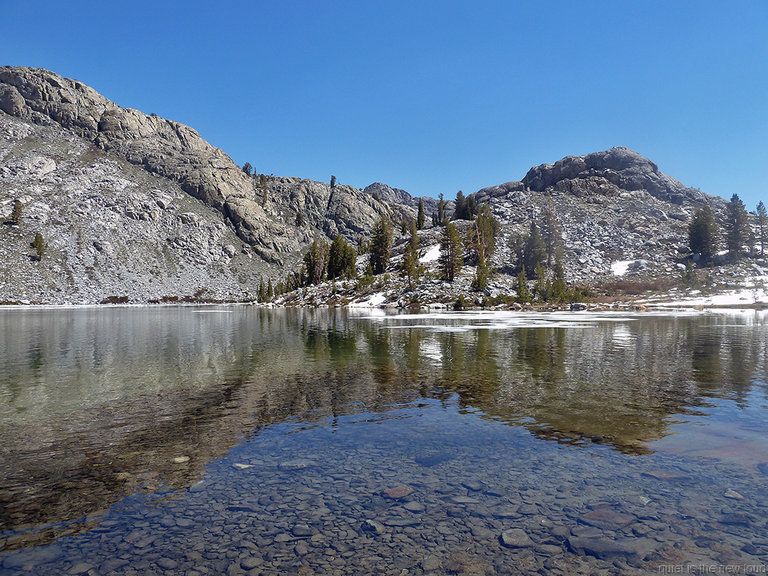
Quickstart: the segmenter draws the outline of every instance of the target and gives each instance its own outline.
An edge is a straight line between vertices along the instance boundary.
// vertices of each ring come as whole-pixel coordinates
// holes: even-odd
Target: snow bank
[[[440,255],[440,245],[434,245],[429,247],[425,253],[420,259],[420,263],[426,263],[433,262],[438,260]]]

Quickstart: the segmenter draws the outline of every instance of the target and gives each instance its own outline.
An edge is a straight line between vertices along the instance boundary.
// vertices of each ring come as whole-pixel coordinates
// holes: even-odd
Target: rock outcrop
[[[526,175],[522,182],[531,190],[541,192],[553,190],[569,193],[580,197],[592,194],[601,194],[607,196],[617,195],[622,191],[631,191],[644,190],[656,198],[681,205],[687,199],[694,199],[696,191],[688,188],[678,181],[660,172],[656,164],[626,147],[615,147],[609,150],[582,156],[570,156],[560,160],[554,164],[545,164],[532,168]]]
[[[386,215],[396,224],[415,217],[419,198],[380,182],[361,189],[296,178],[246,174],[224,152],[206,142],[194,129],[172,121],[118,106],[84,84],[41,69],[0,67],[0,217],[9,217],[15,200],[22,200],[24,215],[21,224],[0,226],[0,255],[7,271],[0,280],[0,302],[96,303],[105,300],[139,302],[197,296],[203,299],[242,300],[253,296],[260,276],[276,280],[299,269],[305,248],[315,239],[330,241],[339,233],[353,244],[370,234],[376,219]],[[492,281],[489,293],[510,291],[514,283],[512,239],[528,231],[530,220],[541,221],[545,212],[552,209],[562,231],[566,276],[571,282],[590,283],[624,277],[640,279],[680,276],[681,260],[687,256],[687,225],[694,211],[707,203],[722,221],[727,201],[690,188],[661,172],[653,162],[626,148],[619,147],[583,156],[574,156],[532,168],[523,179],[476,191],[476,203],[488,202],[501,227],[491,265],[501,273]],[[471,261],[454,285],[442,285],[436,278],[440,229],[421,230],[423,261],[433,271],[429,280],[434,299],[447,301],[462,291],[471,296]],[[39,231],[49,244],[44,258],[34,258],[29,243]],[[407,238],[396,236],[392,267],[394,272]],[[428,219],[436,208],[436,199],[422,197]],[[446,198],[449,216],[454,204]],[[362,256],[358,263],[362,271],[366,263]]]
[[[0,70],[0,110],[12,116],[43,126],[57,124],[96,146],[148,171],[176,182],[183,191],[223,213],[239,237],[250,245],[261,258],[270,263],[284,265],[293,264],[315,232],[297,229],[295,212],[285,221],[273,218],[275,211],[288,217],[292,207],[299,208],[308,191],[314,196],[303,207],[306,221],[323,224],[316,229],[331,236],[348,231],[358,234],[381,213],[397,219],[410,211],[392,206],[350,187],[338,186],[331,191],[329,186],[297,179],[283,179],[275,193],[267,187],[272,202],[282,202],[282,206],[268,214],[260,199],[263,192],[256,179],[247,175],[221,150],[207,143],[194,129],[171,120],[120,107],[80,82],[64,78],[46,70],[3,66]]]

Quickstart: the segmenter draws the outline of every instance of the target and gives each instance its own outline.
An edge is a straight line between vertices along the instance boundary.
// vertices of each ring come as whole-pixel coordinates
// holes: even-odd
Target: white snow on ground
[[[385,302],[386,298],[385,293],[380,292],[373,294],[369,297],[365,299],[353,302],[348,305],[351,308],[376,308],[380,306]]]
[[[440,252],[440,245],[434,245],[429,247],[429,248],[425,253],[420,259],[420,263],[427,263],[439,260]]]
[[[611,270],[615,276],[622,276],[627,273],[629,266],[636,260],[626,260],[624,261],[616,261],[611,264]]]
[[[732,306],[761,304],[768,304],[768,276],[751,277],[745,281],[748,287],[728,291],[713,295],[697,295],[689,297],[683,297],[670,301],[657,301],[649,300],[648,303],[656,307],[662,307],[699,306],[703,307],[712,306]]]

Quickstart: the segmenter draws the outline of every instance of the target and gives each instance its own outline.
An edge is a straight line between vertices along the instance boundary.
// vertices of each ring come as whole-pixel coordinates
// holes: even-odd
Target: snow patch
[[[426,263],[433,262],[438,260],[440,255],[440,248],[439,244],[435,245],[429,247],[425,253],[420,259],[420,263]]]
[[[617,261],[612,263],[611,266],[612,273],[616,276],[622,276],[626,274],[628,270],[630,265],[634,263],[634,260],[626,260],[622,261]]]

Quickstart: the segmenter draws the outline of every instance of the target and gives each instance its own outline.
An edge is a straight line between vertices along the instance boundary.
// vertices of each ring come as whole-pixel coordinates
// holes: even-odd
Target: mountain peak
[[[681,183],[659,171],[658,166],[653,162],[627,147],[618,146],[610,149],[581,156],[568,156],[552,164],[543,164],[530,169],[523,181],[529,189],[540,192],[555,191],[569,192],[579,196],[595,193],[611,195],[621,190],[644,190],[656,197],[664,200],[680,203],[685,195],[689,194],[689,189]]]

